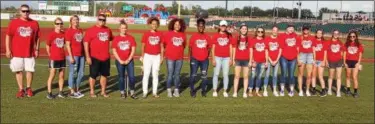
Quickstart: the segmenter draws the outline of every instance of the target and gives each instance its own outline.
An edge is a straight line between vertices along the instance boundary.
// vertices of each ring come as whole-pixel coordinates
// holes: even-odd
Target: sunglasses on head
[[[105,19],[100,19],[100,18],[97,20],[105,22],[107,20]]]
[[[30,13],[30,10],[21,10],[22,13]]]
[[[63,25],[63,23],[55,23],[55,25]]]

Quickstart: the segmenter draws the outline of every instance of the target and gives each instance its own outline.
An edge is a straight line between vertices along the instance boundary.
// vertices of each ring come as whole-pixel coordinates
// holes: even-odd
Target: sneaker
[[[285,96],[285,94],[284,90],[282,90],[281,89],[280,94],[281,97]]]
[[[204,91],[201,92],[202,96],[203,97],[207,97],[206,94],[208,94]]]
[[[317,96],[317,90],[313,88],[312,92],[311,90],[311,95],[313,96]]]
[[[65,98],[64,94],[62,94],[64,93],[60,91],[58,94],[58,97],[61,98]]]
[[[341,93],[339,91],[336,95],[336,97],[341,97]]]
[[[22,90],[18,91],[16,95],[17,98],[21,98],[25,96],[25,92],[22,88]]]
[[[332,90],[328,90],[328,95],[332,95]]]
[[[147,98],[147,94],[143,94],[142,97],[143,98]],[[168,95],[169,97],[169,92]]]
[[[266,91],[264,91],[263,94],[264,97],[268,97],[268,92]]]
[[[172,93],[171,89],[167,89],[168,95],[168,97],[172,97]]]
[[[54,99],[55,97],[51,94],[53,93],[47,93],[47,94],[46,98],[49,99]]]
[[[299,95],[300,97],[304,96],[303,92],[301,91],[300,90]]]
[[[279,95],[276,90],[275,92],[274,90],[273,95],[276,97],[280,96]]]
[[[243,98],[247,98],[247,94],[245,93],[243,93]]]
[[[354,98],[358,98],[359,96],[359,94],[358,93],[354,93],[353,96]]]
[[[253,97],[253,92],[251,90],[249,93],[248,91],[248,96],[251,97]]]
[[[32,97],[33,95],[33,93],[31,88],[26,88],[26,92],[28,97]]]
[[[350,90],[348,90],[345,92],[346,96],[351,96],[352,94]]]
[[[79,92],[76,92],[77,97],[78,99],[84,97],[85,95]]]
[[[135,96],[137,95],[132,94],[134,95],[129,96],[133,99],[137,99],[139,98]]]
[[[175,90],[173,94],[174,97],[179,97],[179,93],[178,90]]]
[[[192,98],[195,98],[196,97],[196,93],[194,91],[190,91],[190,94]]]
[[[323,97],[327,96],[327,93],[325,89],[323,89],[320,95],[322,97]]]
[[[77,94],[75,93],[70,93],[68,96],[71,98],[76,98],[77,96]]]
[[[218,95],[216,91],[213,92],[213,97],[217,97]]]
[[[310,91],[306,91],[306,96],[309,97],[311,96]]]
[[[151,95],[154,97],[152,98],[159,98],[160,96],[156,94]]]
[[[233,96],[235,98],[237,98],[237,93],[234,93]]]
[[[228,97],[229,96],[227,92],[224,92],[223,95],[224,97]]]
[[[292,91],[287,94],[291,97],[295,96],[294,95],[294,91]]]
[[[123,93],[119,96],[123,99],[127,99],[125,98],[127,97],[125,93]]]

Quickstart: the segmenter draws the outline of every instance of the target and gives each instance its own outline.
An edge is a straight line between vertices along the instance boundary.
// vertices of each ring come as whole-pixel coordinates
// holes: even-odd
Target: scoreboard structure
[[[88,0],[78,0],[74,1],[56,0],[42,0],[38,1],[39,6],[39,10],[50,10],[55,11],[62,10],[69,11],[73,11],[78,12],[76,11],[88,12],[89,10],[89,4]]]

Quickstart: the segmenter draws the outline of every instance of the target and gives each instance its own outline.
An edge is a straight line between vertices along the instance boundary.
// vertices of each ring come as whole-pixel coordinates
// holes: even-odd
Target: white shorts
[[[13,57],[10,61],[10,68],[12,71],[13,72],[21,72],[19,71],[34,72],[35,70],[35,61],[34,57],[29,58],[25,58]]]

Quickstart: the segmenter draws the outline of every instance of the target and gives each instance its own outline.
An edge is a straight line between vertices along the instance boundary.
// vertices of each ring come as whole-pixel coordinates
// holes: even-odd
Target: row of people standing
[[[203,97],[207,94],[207,76],[209,65],[209,55],[213,56],[211,62],[214,67],[213,71],[213,96],[218,97],[218,77],[222,70],[223,76],[224,97],[228,97],[229,72],[231,64],[235,66],[234,90],[233,97],[237,97],[240,72],[243,71],[244,87],[243,97],[251,96],[268,96],[267,89],[270,72],[272,71],[272,87],[274,96],[284,96],[286,82],[289,86],[289,96],[294,96],[294,73],[297,64],[299,69],[298,80],[299,95],[303,97],[302,84],[302,79],[304,68],[307,70],[306,95],[310,96],[310,85],[312,82],[312,94],[316,93],[316,82],[315,78],[317,71],[322,89],[321,97],[332,93],[332,81],[336,71],[337,89],[336,95],[340,98],[341,76],[341,69],[344,64],[347,70],[347,87],[350,88],[350,77],[354,78],[355,97],[358,97],[358,76],[363,48],[359,42],[357,32],[350,32],[345,45],[340,42],[338,30],[334,30],[331,40],[324,40],[322,30],[318,30],[315,37],[311,36],[307,25],[303,27],[303,33],[300,37],[294,33],[294,26],[289,24],[285,34],[279,35],[278,28],[274,25],[271,36],[266,37],[264,28],[257,28],[253,38],[248,35],[248,29],[246,25],[241,25],[238,37],[233,35],[227,31],[227,21],[221,21],[219,31],[211,37],[205,32],[205,19],[197,19],[197,32],[190,37],[188,56],[190,60],[190,95],[195,98],[197,90],[194,86],[198,69],[200,69],[202,76],[201,92]],[[136,99],[134,86],[135,82],[134,73],[134,57],[136,45],[135,39],[127,32],[128,26],[123,20],[119,24],[119,36],[113,36],[111,29],[105,26],[106,22],[106,15],[99,15],[95,26],[90,28],[84,33],[79,27],[79,16],[71,16],[70,25],[66,31],[62,31],[63,25],[62,19],[58,18],[54,21],[54,31],[49,34],[46,47],[50,59],[49,63],[50,73],[47,83],[48,89],[47,98],[52,99],[51,85],[57,70],[59,77],[59,92],[58,97],[65,97],[63,93],[64,69],[67,60],[69,64],[69,81],[70,97],[79,98],[84,96],[79,89],[84,72],[84,66],[85,60],[90,67],[89,81],[91,97],[98,97],[94,92],[96,78],[100,76],[101,93],[102,97],[109,97],[106,91],[107,78],[110,74],[110,48],[115,58],[119,79],[119,87],[122,98],[126,98],[125,71],[129,78],[130,97]],[[149,18],[148,23],[150,30],[143,35],[141,60],[143,64],[143,78],[142,83],[143,97],[147,97],[148,91],[148,79],[152,72],[152,97],[159,97],[157,93],[159,69],[165,58],[168,72],[166,88],[168,97],[179,97],[180,74],[183,63],[184,51],[187,44],[187,39],[184,32],[186,27],[183,19],[175,19],[170,22],[168,27],[169,31],[163,34],[157,30],[160,23],[157,18]],[[26,16],[12,21],[8,29],[8,36],[12,36],[12,40],[7,39],[7,56],[11,57],[9,53],[16,53],[21,50],[13,45],[21,41],[16,41],[18,36],[25,37],[25,32],[15,35],[18,23],[30,21],[30,25],[34,25],[33,21]],[[19,73],[21,68],[30,70],[34,65],[24,66],[28,63],[20,64],[24,67],[19,67],[19,58],[12,58],[10,66],[13,72]],[[330,71],[327,90],[323,78],[324,66],[328,66]],[[277,92],[277,75],[279,64],[281,67],[280,92]],[[260,92],[261,88],[261,76],[266,72],[263,87],[263,95]],[[16,97],[21,97],[26,94],[21,87]],[[9,47],[9,41],[13,42],[11,51]],[[250,68],[252,73],[249,80],[249,75]],[[347,95],[352,94],[347,89]],[[41,35],[35,32],[36,37]],[[172,83],[175,85],[172,91]]]

